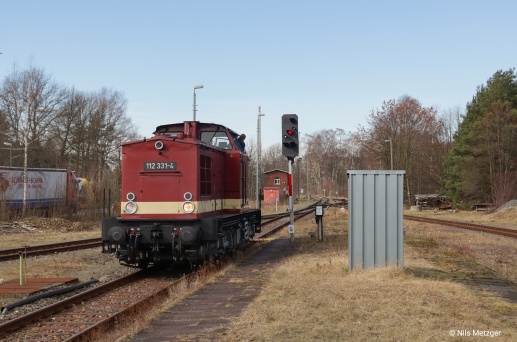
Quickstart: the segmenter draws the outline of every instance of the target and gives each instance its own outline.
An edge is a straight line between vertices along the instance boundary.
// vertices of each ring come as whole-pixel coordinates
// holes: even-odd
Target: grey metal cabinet
[[[403,269],[403,182],[405,171],[401,170],[348,170],[348,179],[349,221],[349,269],[366,269],[374,267],[383,267],[395,265]]]

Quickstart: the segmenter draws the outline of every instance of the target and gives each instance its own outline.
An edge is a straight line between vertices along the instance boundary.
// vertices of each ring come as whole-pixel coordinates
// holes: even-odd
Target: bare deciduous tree
[[[398,101],[392,100],[384,102],[381,110],[372,111],[369,120],[369,128],[360,127],[358,135],[363,148],[362,153],[369,155],[370,163],[367,168],[376,169],[380,168],[389,169],[392,157],[394,168],[406,171],[405,182],[408,205],[412,203],[414,194],[435,193],[440,190],[443,173],[443,162],[445,153],[443,147],[444,128],[443,122],[438,119],[436,110],[431,107],[422,107],[418,100],[404,95]]]
[[[40,167],[47,151],[41,148],[49,137],[45,134],[49,126],[58,114],[57,108],[63,100],[64,94],[62,88],[40,69],[31,65],[27,70],[20,72],[15,68],[10,76],[6,77],[3,83],[0,98],[0,107],[8,123],[7,132],[2,132],[10,138],[11,144],[23,147],[24,178],[26,175],[29,159],[29,147],[33,148],[31,161],[31,166]],[[26,209],[27,185],[24,181],[23,199],[24,209]]]
[[[106,177],[106,170],[120,169],[120,143],[137,138],[136,130],[131,121],[126,115],[126,100],[121,92],[104,88],[97,92],[85,93],[72,89],[66,90],[53,81],[44,71],[31,65],[27,70],[20,71],[14,66],[12,72],[3,80],[0,90],[0,131],[3,136],[0,140],[12,143],[16,162],[20,165],[18,157],[23,157],[23,167],[47,167],[64,168],[72,166],[78,175],[94,179],[98,185],[115,178],[111,174]]]
[[[346,171],[353,166],[353,151],[350,138],[343,130],[338,128],[319,131],[306,136],[306,150],[302,160],[305,165],[307,186],[312,190],[312,194],[317,194],[329,196],[341,196],[345,195],[347,178]]]

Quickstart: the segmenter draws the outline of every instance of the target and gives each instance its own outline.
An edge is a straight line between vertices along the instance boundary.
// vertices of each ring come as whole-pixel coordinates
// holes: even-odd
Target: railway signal
[[[295,114],[284,114],[282,117],[282,155],[289,159],[293,159],[299,155],[299,143],[298,120],[298,116]]]
[[[282,117],[282,155],[288,158],[289,172],[288,176],[289,198],[290,222],[288,231],[289,233],[291,242],[294,242],[294,209],[292,191],[292,165],[295,157],[299,155],[299,141],[298,120],[298,116],[295,114],[284,114]]]

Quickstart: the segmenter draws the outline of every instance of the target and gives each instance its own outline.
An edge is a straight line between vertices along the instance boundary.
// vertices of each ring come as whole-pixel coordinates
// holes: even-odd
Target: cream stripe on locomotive
[[[136,202],[138,209],[134,214],[144,215],[145,214],[185,214],[182,207],[185,202]],[[197,214],[214,211],[215,209],[215,201],[211,200],[212,201],[191,201],[194,205],[194,210],[191,214]],[[224,199],[224,209],[240,209],[241,199]],[[121,202],[121,214],[127,214],[124,209],[127,202]],[[217,199],[217,210],[220,210],[222,201]]]

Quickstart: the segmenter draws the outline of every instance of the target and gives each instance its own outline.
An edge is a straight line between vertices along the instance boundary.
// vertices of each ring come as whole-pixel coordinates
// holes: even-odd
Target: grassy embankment
[[[470,280],[477,274],[494,279],[505,278],[515,282],[517,263],[515,252],[517,243],[512,240],[441,228],[409,221],[405,222],[406,235],[405,244],[405,269],[383,268],[361,271],[348,272],[348,222],[346,212],[331,208],[324,216],[325,239],[322,243],[308,236],[309,231],[317,231],[313,217],[296,224],[296,244],[298,253],[272,270],[269,283],[233,326],[226,339],[233,341],[295,341],[416,340],[442,341],[464,334],[493,334],[499,340],[514,340],[517,336],[517,304],[488,294]],[[487,249],[493,253],[486,254]]]

